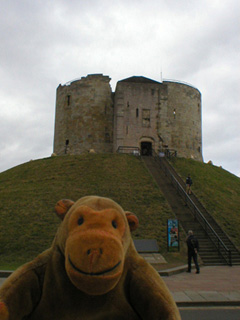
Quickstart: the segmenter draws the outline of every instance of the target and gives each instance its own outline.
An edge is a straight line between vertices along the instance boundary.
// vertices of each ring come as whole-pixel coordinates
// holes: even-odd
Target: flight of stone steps
[[[184,196],[182,197],[177,189],[176,185],[171,181],[170,173],[184,190],[185,188],[185,184],[165,158],[157,159],[153,157],[141,157],[149,171],[152,175],[166,198],[184,230],[187,234],[187,230],[193,230],[199,241],[200,246],[200,250],[199,254],[204,265],[221,265],[228,264],[229,260],[224,259],[222,255],[218,251],[216,247],[218,245],[218,240],[212,241],[215,235],[214,231],[224,244],[231,252],[231,259],[232,265],[240,265],[240,254],[239,252],[230,239],[223,231],[212,217],[202,205],[195,195],[191,195],[190,201],[196,206],[213,230],[209,229],[206,232],[194,214],[192,210],[190,210],[191,206],[187,205],[188,201],[184,201]],[[228,254],[226,258],[229,258]]]

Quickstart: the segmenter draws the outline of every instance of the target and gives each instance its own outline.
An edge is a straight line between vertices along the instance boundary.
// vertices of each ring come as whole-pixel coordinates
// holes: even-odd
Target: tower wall
[[[191,158],[202,161],[201,107],[201,94],[197,89],[185,84],[167,81],[162,83],[141,77],[133,77],[118,82],[116,89],[114,103],[114,151],[117,151],[119,146],[141,147],[142,142],[146,142],[151,143],[152,148],[157,152],[167,149],[173,149],[177,151],[178,156],[182,157]]]
[[[152,143],[153,148],[157,151],[159,145],[158,130],[159,99],[161,94],[159,85],[157,82],[149,83],[143,83],[120,81],[117,85],[114,102],[114,152],[121,146],[141,147],[141,141],[148,141]]]
[[[57,155],[72,154],[80,154],[93,149],[97,152],[112,152],[113,128],[113,110],[112,93],[110,85],[110,78],[101,74],[84,76],[79,80],[71,82],[69,85],[61,85],[57,88],[56,101],[55,129],[54,142],[54,151]]]
[[[201,112],[201,93],[195,88],[188,85],[176,82],[163,82],[167,87],[167,107],[162,110],[160,121],[159,130],[164,142],[171,148],[176,150],[179,157],[191,158],[202,161],[202,145]]]

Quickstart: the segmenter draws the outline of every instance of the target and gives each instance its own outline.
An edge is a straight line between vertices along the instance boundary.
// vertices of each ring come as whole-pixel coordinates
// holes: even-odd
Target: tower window
[[[67,105],[69,106],[71,102],[71,96],[69,95],[67,95]]]
[[[139,114],[139,109],[137,107],[136,112],[136,118],[138,118]]]
[[[142,126],[145,127],[150,127],[150,109],[143,109],[142,112]]]
[[[110,135],[108,131],[108,129],[109,128],[105,127],[105,141],[106,143],[110,143],[111,142],[110,139]]]
[[[65,142],[65,151],[64,151],[66,155],[68,152],[69,141],[68,138]]]
[[[109,133],[105,133],[105,142],[110,143],[110,137]]]

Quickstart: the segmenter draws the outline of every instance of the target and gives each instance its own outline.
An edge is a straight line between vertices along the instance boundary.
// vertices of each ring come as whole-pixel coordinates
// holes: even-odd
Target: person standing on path
[[[188,249],[188,268],[187,272],[191,273],[191,267],[192,257],[196,268],[196,273],[199,274],[200,272],[200,270],[197,259],[197,254],[199,250],[199,244],[197,238],[193,235],[193,231],[189,229],[188,234],[186,241]]]
[[[186,193],[189,195],[193,194],[192,193],[191,188],[192,182],[192,178],[191,180],[190,174],[189,174],[186,180]]]

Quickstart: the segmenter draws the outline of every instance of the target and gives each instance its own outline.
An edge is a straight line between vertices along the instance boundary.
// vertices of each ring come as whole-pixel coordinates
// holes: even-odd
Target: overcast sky
[[[111,77],[111,85],[113,92],[117,81],[132,76],[143,76],[159,81],[163,78],[184,81],[198,88],[202,95],[202,118],[203,156],[205,162],[212,161],[214,165],[220,166],[240,177],[240,0],[88,0],[2,0],[0,6],[0,108],[1,112],[0,123],[0,172],[25,162],[50,156],[53,151],[53,143],[56,89],[58,85],[92,73],[102,73]]]

